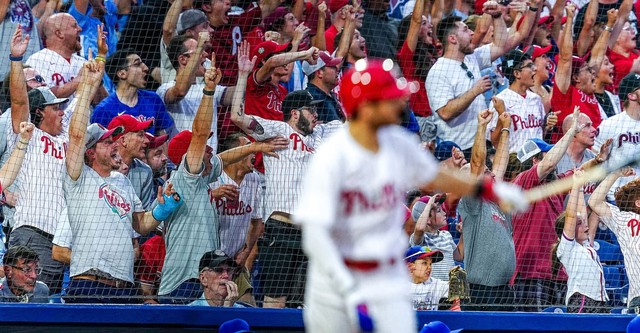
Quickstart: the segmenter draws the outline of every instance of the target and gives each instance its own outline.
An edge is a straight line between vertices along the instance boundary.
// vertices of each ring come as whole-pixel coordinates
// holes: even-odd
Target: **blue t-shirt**
[[[92,7],[88,8],[87,13],[80,13],[73,2],[68,12],[77,20],[79,26],[83,29],[81,33],[80,32],[82,49],[80,55],[85,58],[88,58],[88,50],[92,48],[92,53],[94,57],[98,54],[97,39],[98,29],[97,31],[97,26],[103,23],[99,18],[91,17]],[[104,4],[106,8],[106,12],[104,15],[104,23],[107,34],[108,55],[110,55],[116,51],[118,42],[117,29],[118,22],[117,19],[117,5],[111,0],[106,0]]]
[[[138,90],[138,103],[133,107],[123,104],[118,98],[116,94],[112,94],[107,97],[96,106],[91,117],[91,123],[98,123],[106,127],[113,118],[122,114],[129,114],[137,118],[142,121],[153,119],[154,121],[147,132],[154,134],[161,130],[165,130],[169,133],[169,130],[174,124],[173,120],[167,111],[164,104],[159,96],[152,91]]]

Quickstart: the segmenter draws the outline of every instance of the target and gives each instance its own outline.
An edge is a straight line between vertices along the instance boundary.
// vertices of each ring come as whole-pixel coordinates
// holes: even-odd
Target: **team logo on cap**
[[[263,54],[265,51],[264,47],[260,47],[258,50],[259,55],[260,54]]]
[[[106,184],[101,185],[98,192],[98,197],[104,200],[111,209],[113,213],[117,214],[120,218],[124,218],[131,210],[131,205],[126,201],[124,197],[105,183]]]

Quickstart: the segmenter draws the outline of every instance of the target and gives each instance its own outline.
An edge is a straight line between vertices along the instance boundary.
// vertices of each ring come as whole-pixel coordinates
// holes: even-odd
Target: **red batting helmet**
[[[394,65],[392,60],[388,59],[383,61],[362,59],[357,61],[353,67],[342,77],[340,88],[340,97],[346,113],[347,117],[352,117],[355,111],[360,104],[369,101],[376,101],[400,98],[409,96],[413,90],[410,84],[403,78],[398,79],[393,70]]]

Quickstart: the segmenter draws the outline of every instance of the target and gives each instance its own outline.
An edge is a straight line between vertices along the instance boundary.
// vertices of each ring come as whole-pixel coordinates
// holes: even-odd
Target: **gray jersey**
[[[557,165],[557,173],[562,174],[579,167],[583,164],[596,157],[596,154],[589,150],[585,150],[582,160],[575,163],[567,153],[564,154],[561,159]],[[590,196],[595,190],[599,182],[587,182],[583,187],[585,202],[589,200]],[[568,195],[567,198],[568,201]]]
[[[210,176],[203,178],[201,173],[193,174],[188,171],[184,159],[177,170],[173,172],[169,180],[173,184],[173,188],[181,195],[184,204],[175,210],[165,222],[165,236],[166,253],[158,295],[166,295],[170,293],[186,280],[199,278],[199,261],[203,254],[219,248],[219,220],[215,210],[212,205],[208,191],[209,180],[216,178],[222,173],[222,161],[215,155],[212,160],[213,167]]]
[[[459,201],[458,210],[463,222],[464,248],[464,263],[469,283],[493,287],[507,284],[514,273],[516,264],[515,248],[512,234],[513,230],[511,216],[502,212],[496,204],[469,197],[464,197]]]
[[[47,285],[41,281],[37,281],[35,286],[33,292],[21,296],[17,296],[13,294],[9,287],[8,281],[5,276],[5,278],[0,279],[0,303],[48,303],[49,289]]]
[[[80,176],[75,182],[65,173],[64,191],[68,202],[68,209],[69,223],[73,237],[72,241],[73,247],[70,269],[70,276],[80,275],[91,269],[96,269],[109,274],[113,277],[122,280],[133,282],[133,273],[134,255],[132,243],[134,232],[132,227],[133,213],[142,212],[142,205],[129,179],[120,173],[112,170],[110,177],[103,178],[91,168],[85,165]]]
[[[140,198],[143,208],[147,211],[157,196],[157,190],[153,183],[153,173],[150,167],[145,163],[138,159],[133,159],[133,161],[129,168],[127,176],[135,190],[136,195]]]

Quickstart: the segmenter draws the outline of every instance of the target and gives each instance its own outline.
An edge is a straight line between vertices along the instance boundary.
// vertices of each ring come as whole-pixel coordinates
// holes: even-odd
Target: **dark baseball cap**
[[[112,136],[116,136],[120,134],[124,131],[124,127],[120,126],[115,127],[111,129],[107,129],[103,126],[97,123],[93,123],[88,126],[87,129],[86,141],[85,145],[86,149],[92,148],[97,143]]]
[[[203,11],[196,9],[189,9],[180,14],[177,24],[176,31],[178,35],[182,35],[185,31],[205,22],[208,22],[208,18]]]
[[[517,49],[512,50],[505,54],[502,63],[502,71],[505,76],[511,82],[515,81],[514,71],[521,69],[523,65],[526,60],[531,60],[534,49],[529,47],[526,51],[524,51]]]
[[[284,114],[288,114],[294,109],[299,109],[305,107],[309,107],[317,105],[323,102],[322,100],[314,100],[313,96],[309,92],[305,90],[298,90],[292,92],[287,95],[282,103],[282,111]]]
[[[210,251],[205,253],[202,257],[199,264],[199,271],[201,271],[205,268],[213,268],[217,267],[225,262],[229,267],[238,267],[237,263],[233,259],[228,256],[221,250]]]
[[[28,97],[30,110],[41,109],[49,105],[54,105],[68,102],[68,98],[57,98],[51,91],[48,87],[39,87],[28,92]]]
[[[625,102],[628,98],[627,97],[628,94],[631,93],[640,87],[640,74],[630,73],[623,78],[619,84],[619,88],[618,95],[621,102]]]
[[[455,142],[451,141],[442,141],[438,143],[437,142],[436,147],[434,152],[434,156],[437,160],[442,161],[446,160],[452,157],[452,150],[454,147],[460,150],[462,150]]]

